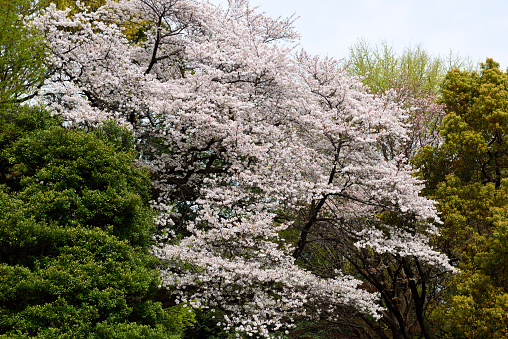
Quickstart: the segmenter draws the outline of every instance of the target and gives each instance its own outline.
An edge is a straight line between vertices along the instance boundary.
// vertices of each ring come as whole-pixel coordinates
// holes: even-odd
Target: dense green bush
[[[61,128],[42,110],[19,107],[19,115],[12,115],[14,107],[4,108],[0,117],[3,132],[0,136],[1,153],[0,212],[0,336],[19,337],[64,338],[179,338],[186,327],[192,324],[194,314],[182,306],[166,308],[152,299],[158,290],[159,278],[156,268],[157,260],[148,252],[153,226],[152,215],[147,203],[150,196],[150,179],[148,170],[134,166],[135,154],[132,150],[133,139],[130,133],[110,123],[90,132]]]

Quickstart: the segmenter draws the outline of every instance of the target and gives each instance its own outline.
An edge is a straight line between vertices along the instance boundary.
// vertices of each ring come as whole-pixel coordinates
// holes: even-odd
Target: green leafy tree
[[[186,327],[193,323],[193,314],[184,305],[165,309],[155,300],[159,284],[159,275],[155,268],[157,261],[148,251],[153,228],[152,215],[147,205],[150,194],[150,179],[148,171],[133,165],[136,155],[132,150],[133,138],[131,134],[110,123],[89,133],[61,128],[44,111],[20,107],[20,113],[12,120],[0,120],[8,128],[2,139],[2,180],[0,187],[0,336],[13,337],[64,338],[179,338]],[[38,122],[48,129],[39,129]]]
[[[399,54],[390,46],[385,42],[377,46],[371,46],[364,40],[359,39],[357,43],[351,46],[349,55],[345,60],[345,64],[349,72],[354,75],[364,77],[363,82],[374,92],[382,92],[393,88],[400,82],[409,80],[418,87],[427,91],[437,93],[441,82],[445,74],[449,63],[455,63],[459,60],[448,60],[430,55],[422,46],[418,45],[406,48]]]
[[[24,25],[24,16],[28,16],[36,11],[36,7],[32,1],[28,0],[0,0],[0,104],[26,101],[32,98],[36,95],[38,89],[42,84],[46,76],[46,52],[44,44],[40,34],[37,30]]]
[[[421,45],[411,46],[398,53],[385,42],[377,46],[371,46],[364,40],[360,40],[350,48],[350,52],[348,57],[344,59],[344,66],[351,75],[363,78],[363,83],[369,87],[372,92],[380,94],[389,91],[393,92],[400,104],[411,109],[408,119],[408,141],[403,146],[405,155],[409,158],[425,145],[436,145],[440,143],[439,127],[444,116],[443,106],[438,103],[439,89],[448,69],[459,67],[472,70],[473,66],[469,59],[465,59],[451,54],[447,57],[440,57],[429,54]],[[397,148],[390,139],[380,146],[383,153],[393,157],[396,153]]]
[[[499,64],[488,58],[479,72],[454,69],[449,71],[442,86],[441,95],[447,114],[443,122],[441,132],[444,141],[441,145],[423,148],[415,159],[420,174],[427,184],[426,193],[439,202],[438,208],[444,222],[439,246],[454,260],[461,271],[447,283],[447,296],[440,302],[434,318],[438,327],[442,329],[441,336],[457,338],[508,338],[508,280],[506,276],[508,269],[506,258],[507,251],[508,165],[508,75],[499,69]]]

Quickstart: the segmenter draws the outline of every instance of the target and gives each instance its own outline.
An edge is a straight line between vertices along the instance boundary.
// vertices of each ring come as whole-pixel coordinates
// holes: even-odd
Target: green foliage
[[[423,149],[415,159],[415,164],[421,168],[422,178],[427,181],[427,187],[433,190],[448,175],[453,175],[459,178],[464,183],[478,182],[484,185],[492,181],[499,189],[508,164],[506,138],[508,131],[508,88],[508,75],[500,71],[496,63],[489,59],[486,64],[482,64],[481,73],[464,71],[453,69],[448,73],[442,86],[442,98],[447,114],[443,122],[441,131],[444,141],[443,145]]]
[[[444,222],[441,229],[440,246],[455,262],[462,271],[448,282],[445,296],[435,313],[434,320],[443,331],[441,336],[453,338],[508,338],[508,263],[506,259],[508,252],[508,180],[507,176],[508,158],[508,74],[501,72],[494,60],[488,59],[479,72],[454,69],[448,72],[442,85],[441,96],[447,113],[441,129],[444,142],[438,146],[424,148],[414,159],[421,177],[427,184],[426,193],[439,202],[438,209]]]
[[[26,101],[34,96],[38,88],[44,80],[46,75],[46,66],[45,62],[46,56],[45,46],[38,31],[32,28],[24,26],[23,21],[19,15],[29,15],[35,11],[34,4],[29,0],[0,0],[0,104]]]
[[[436,313],[436,317],[441,317],[442,332],[441,337],[446,338],[459,338],[492,339],[508,338],[507,326],[508,322],[508,294],[501,289],[494,286],[491,282],[489,277],[485,275],[468,271],[461,274],[453,278],[450,284],[454,288],[450,297],[447,301],[447,305],[453,305],[451,309],[447,310],[441,309]]]
[[[16,140],[4,154],[10,161],[13,179],[8,183],[19,191],[16,196],[27,203],[28,213],[38,221],[54,220],[61,224],[71,226],[87,225],[104,229],[120,238],[129,240],[132,245],[146,246],[149,242],[152,229],[150,212],[144,205],[149,197],[150,178],[147,171],[133,167],[134,154],[129,148],[120,151],[91,134],[80,131],[73,131],[58,127],[42,130]]]
[[[148,171],[132,165],[137,155],[131,150],[134,140],[131,133],[109,123],[89,133],[79,130],[75,131],[62,128],[42,110],[19,107],[19,114],[12,120],[7,119],[16,109],[12,106],[2,112],[0,123],[7,127],[2,135],[1,154],[3,180],[0,184],[0,336],[19,338],[31,337],[46,338],[179,338],[194,321],[194,313],[181,306],[163,308],[161,302],[154,302],[160,281],[156,266],[157,260],[147,253],[153,228],[152,215],[147,205],[150,194],[150,179]]]
[[[358,333],[351,329],[351,327],[360,327],[358,321],[354,319],[347,319],[347,323],[337,322],[330,322],[323,320],[312,320],[310,321],[306,320],[297,322],[295,328],[291,330],[288,336],[282,336],[282,338],[295,339],[317,339],[340,338],[359,338]]]
[[[92,133],[98,138],[111,145],[115,147],[115,150],[120,151],[134,152],[135,142],[136,140],[132,132],[119,126],[113,121],[109,120],[104,123],[98,127],[92,130]]]
[[[385,42],[379,46],[373,47],[363,40],[359,40],[356,44],[350,47],[350,52],[349,56],[345,61],[348,71],[353,75],[365,77],[363,81],[373,92],[383,92],[397,85],[397,82],[406,82],[410,80],[417,83],[417,85],[420,89],[435,93],[439,90],[439,86],[450,64],[462,63],[460,59],[450,57],[448,61],[443,58],[435,57],[429,54],[419,45],[418,46],[405,48],[401,54],[397,54],[396,51]]]
[[[39,107],[21,106],[17,104],[5,104],[0,106],[0,149],[5,148],[10,143],[14,141],[21,136],[37,129],[45,129],[51,126],[57,126],[59,121],[55,118],[52,118],[48,112]]]
[[[71,8],[71,13],[74,14],[81,11],[82,8],[80,8],[76,5],[78,1],[74,0],[39,0],[40,7],[46,7],[53,3],[58,9],[63,10],[67,8]],[[92,11],[96,10],[107,2],[104,0],[80,0],[81,6],[89,7]]]
[[[448,144],[449,152],[463,155],[454,164],[453,170],[466,181],[471,180],[483,182],[494,182],[499,186],[508,162],[505,137],[508,131],[508,75],[498,69],[499,65],[489,58],[486,63],[482,65],[481,73],[471,72],[462,72],[457,69],[452,70],[447,76],[443,85],[443,101],[447,108],[448,115],[443,124],[442,132]]]
[[[472,236],[470,241],[472,253],[472,261],[466,266],[463,271],[452,280],[450,284],[453,289],[448,301],[452,308],[447,312],[442,312],[441,316],[446,320],[445,324],[448,337],[483,338],[508,338],[508,266],[506,262],[508,255],[508,210],[506,205],[502,208],[491,208],[492,217],[488,218],[492,224],[490,230],[480,235],[476,233]],[[502,195],[508,197],[505,190]]]
[[[384,43],[373,48],[364,41],[360,40],[350,48],[350,56],[344,60],[344,66],[351,75],[360,77],[372,93],[385,93],[389,91],[391,96],[404,108],[408,109],[407,126],[408,139],[401,144],[389,137],[383,138],[378,147],[381,154],[386,158],[394,159],[402,151],[409,159],[425,145],[438,145],[441,141],[438,130],[442,120],[445,115],[441,105],[437,104],[439,87],[445,75],[449,63],[462,63],[459,58],[446,60],[445,58],[432,56],[420,46],[409,47],[398,53],[391,47]]]
[[[228,339],[237,338],[234,334],[224,331],[221,327],[217,326],[217,319],[221,319],[223,315],[220,311],[207,309],[196,310],[196,324],[192,327],[187,329],[185,333],[184,338],[189,339]]]

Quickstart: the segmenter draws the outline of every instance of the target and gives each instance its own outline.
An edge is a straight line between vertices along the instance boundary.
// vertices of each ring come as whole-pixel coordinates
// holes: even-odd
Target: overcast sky
[[[372,45],[376,45],[384,41],[399,51],[408,46],[420,44],[425,50],[434,55],[448,56],[451,50],[462,57],[468,57],[475,61],[483,61],[489,56],[501,64],[501,69],[506,70],[508,66],[508,0],[333,0],[250,0],[251,6],[259,6],[259,10],[267,13],[273,17],[295,15],[299,17],[295,25],[302,37],[301,42],[302,47],[312,53],[341,58],[347,56],[349,47],[362,38]],[[227,5],[227,0],[211,0],[211,3]]]

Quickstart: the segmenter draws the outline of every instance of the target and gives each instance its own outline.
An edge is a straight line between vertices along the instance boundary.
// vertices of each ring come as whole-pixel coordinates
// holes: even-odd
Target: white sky
[[[448,56],[450,52],[480,62],[490,57],[501,64],[501,69],[506,70],[508,66],[508,0],[250,0],[251,6],[259,6],[258,10],[266,13],[273,17],[281,16],[285,17],[295,14],[299,17],[295,24],[297,30],[301,35],[301,46],[311,53],[331,56],[337,58],[342,58],[348,55],[349,47],[356,43],[362,37],[372,46],[378,45],[384,40],[397,51],[402,51],[406,47],[419,44],[432,55]],[[213,3],[227,6],[227,0],[209,0]]]

